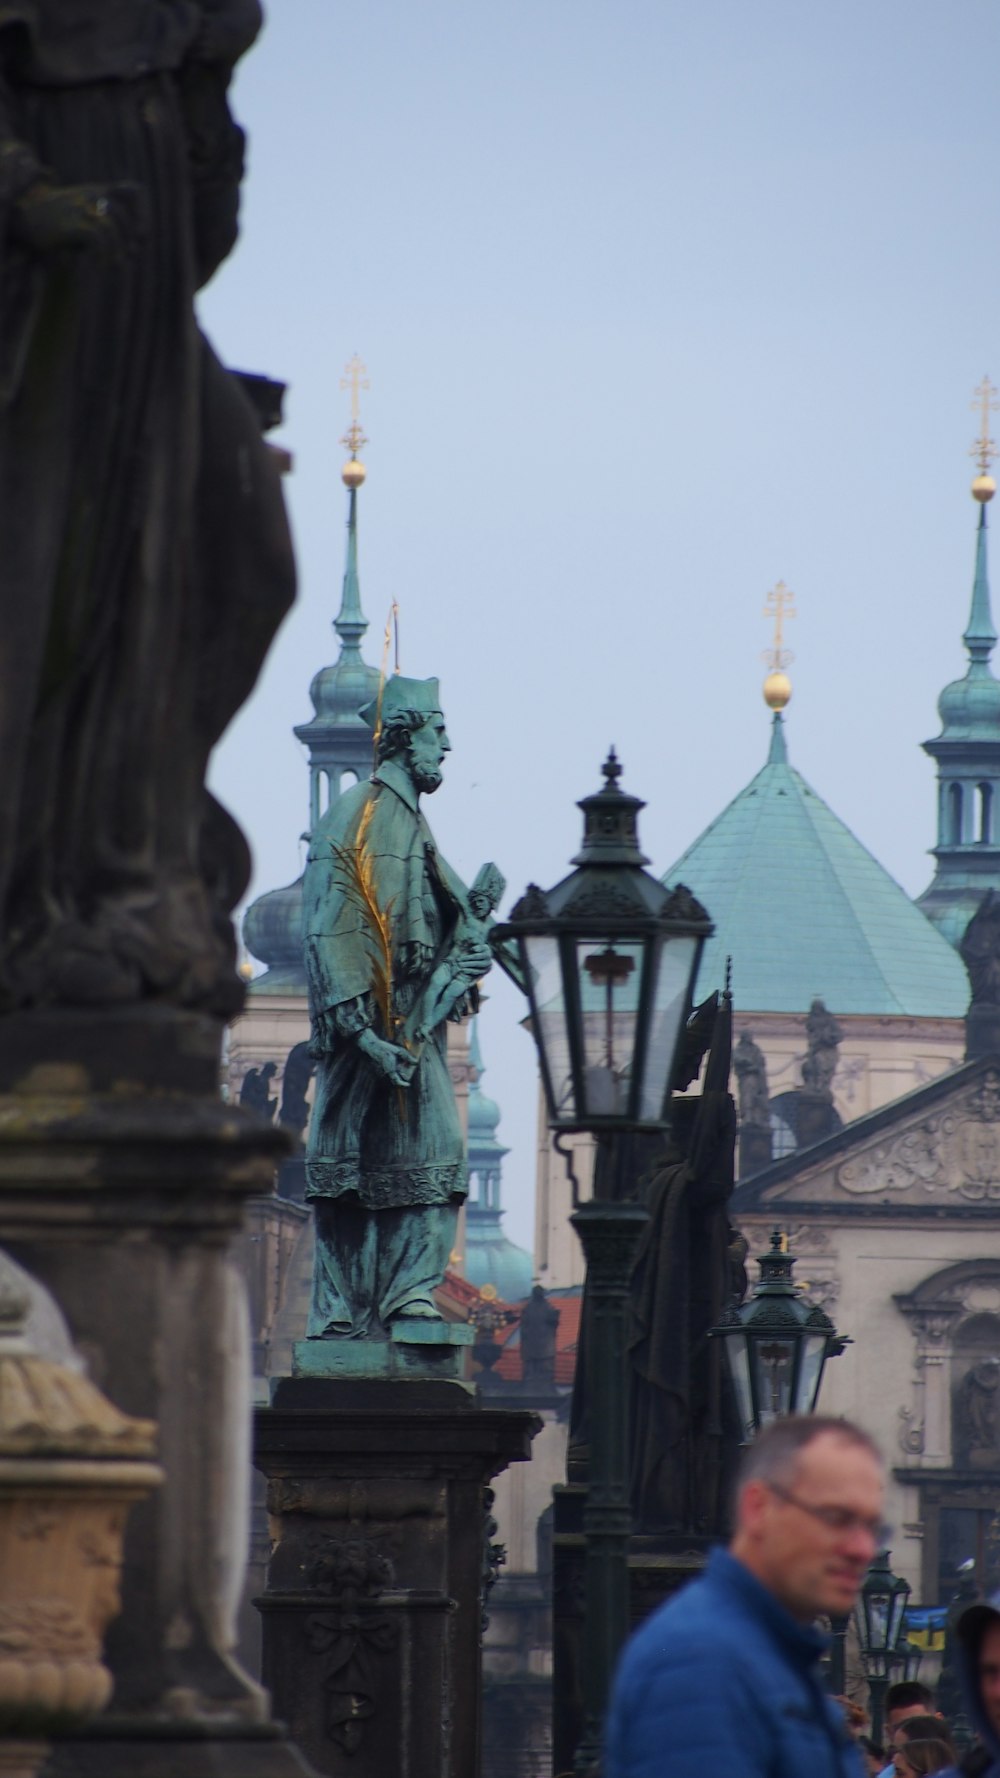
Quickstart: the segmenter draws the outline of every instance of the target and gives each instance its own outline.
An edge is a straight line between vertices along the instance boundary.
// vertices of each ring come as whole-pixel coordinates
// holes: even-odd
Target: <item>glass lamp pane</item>
[[[798,1413],[810,1413],[814,1410],[823,1368],[827,1336],[823,1334],[808,1334],[803,1342],[794,1411]]]
[[[744,1442],[751,1442],[757,1429],[755,1420],[747,1339],[742,1331],[723,1335],[725,1352],[736,1398],[742,1438]]]
[[[616,942],[612,935],[607,940],[579,941],[576,948],[580,1000],[583,1011],[583,1031],[585,1116],[621,1116],[627,1114],[637,1023],[636,1018],[641,980],[643,945],[637,942]]]
[[[695,936],[684,935],[662,941],[650,999],[649,1032],[645,1063],[640,1090],[639,1113],[643,1119],[655,1120],[661,1117],[681,1021],[686,1009],[690,978],[698,941]]]
[[[778,1337],[767,1335],[755,1337],[753,1361],[756,1366],[757,1392],[761,1427],[790,1412],[796,1343],[794,1337]]]
[[[889,1630],[889,1646],[894,1649],[901,1638],[903,1618],[909,1595],[909,1589],[904,1582],[893,1597]]]
[[[532,991],[537,1012],[535,1038],[547,1066],[556,1116],[570,1118],[574,1110],[569,1038],[558,945],[554,936],[525,936],[524,943]]]
[[[862,1595],[865,1620],[866,1641],[868,1653],[883,1652],[891,1646],[890,1637],[890,1621],[891,1595],[887,1592],[867,1592]]]

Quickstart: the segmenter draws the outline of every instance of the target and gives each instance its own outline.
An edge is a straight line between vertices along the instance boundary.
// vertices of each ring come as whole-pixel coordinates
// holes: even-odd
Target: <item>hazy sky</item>
[[[367,362],[368,482],[360,497],[360,567],[369,659],[377,662],[387,607],[400,602],[403,672],[440,676],[454,750],[445,785],[427,808],[441,848],[464,876],[495,858],[516,896],[530,879],[554,884],[579,842],[578,797],[596,788],[609,742],[625,761],[624,787],[648,799],[641,835],[655,867],[663,871],[765,760],[768,720],[760,699],[765,593],[781,577],[797,595],[788,737],[792,762],[911,894],[926,886],[934,837],[933,768],[918,743],[937,732],[936,695],[963,667],[976,512],[969,496],[972,391],[987,370],[1000,384],[1000,233],[996,189],[1000,16],[994,0],[843,0],[835,7],[743,0],[503,0],[273,0],[265,33],[237,76],[234,105],[251,138],[241,245],[200,303],[204,323],[225,361],[288,381],[284,441],[296,457],[288,484],[301,590],[253,697],[216,753],[214,785],[252,839],[256,894],[297,876],[308,806],[305,758],[290,729],[310,716],[310,677],[336,654],[330,624],[339,603],[347,499],[339,479],[347,407],[339,377],[354,350]],[[502,1103],[508,1231],[529,1245],[535,1130],[534,1058],[516,991],[494,975],[481,1029],[490,1093]]]

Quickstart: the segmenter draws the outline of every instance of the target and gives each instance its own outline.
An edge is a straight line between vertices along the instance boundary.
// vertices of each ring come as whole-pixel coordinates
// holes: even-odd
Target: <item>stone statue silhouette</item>
[[[556,1343],[559,1324],[559,1311],[548,1299],[544,1288],[536,1283],[520,1312],[520,1340],[523,1383],[529,1387],[553,1388],[555,1380]]]
[[[446,1268],[468,1179],[463,1138],[446,1058],[446,1022],[475,1008],[477,980],[492,966],[485,905],[502,880],[481,872],[484,900],[471,894],[437,852],[419,800],[439,787],[448,742],[436,680],[413,680],[398,675],[386,681],[383,696],[360,713],[376,732],[377,767],[370,780],[337,799],[312,835],[304,883],[305,958],[316,1065],[316,1091],[306,1154],[306,1192],[316,1215],[316,1254],[309,1338],[384,1338],[391,1324],[402,1319],[441,1320],[432,1295]]]
[[[248,1068],[241,1084],[239,1099],[240,1104],[263,1116],[268,1122],[272,1122],[278,1101],[270,1094],[270,1084],[277,1071],[277,1065],[272,1061],[268,1061],[260,1068]]]
[[[960,945],[960,953],[969,977],[974,1005],[1000,1006],[1000,893],[992,889],[987,891],[979,907],[967,926]]]
[[[806,1021],[808,1052],[802,1064],[802,1073],[804,1085],[814,1091],[830,1094],[838,1060],[839,1046],[842,1039],[842,1030],[834,1017],[828,1011],[822,999],[814,997]]]
[[[738,1083],[739,1118],[741,1126],[749,1126],[769,1130],[771,1118],[765,1056],[748,1032],[742,1032],[733,1054],[733,1067]]]
[[[305,1130],[309,1117],[308,1090],[315,1068],[309,1042],[305,1041],[293,1046],[286,1059],[282,1082],[282,1093],[278,1121],[284,1128],[291,1130],[301,1138]]]
[[[197,331],[193,299],[235,242],[244,140],[226,104],[231,71],[260,26],[258,0],[103,0],[14,0],[0,8],[0,532],[0,684],[0,1011],[50,1004],[95,1006],[153,1000],[228,1016],[242,1003],[229,914],[248,878],[248,852],[239,830],[203,787],[208,754],[251,688],[269,642],[293,595],[294,571],[278,476],[251,402]]]

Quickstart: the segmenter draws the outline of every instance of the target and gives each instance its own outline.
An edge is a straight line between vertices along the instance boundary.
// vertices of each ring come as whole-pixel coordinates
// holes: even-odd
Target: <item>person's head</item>
[[[883,1524],[884,1464],[877,1446],[866,1432],[846,1420],[811,1415],[783,1417],[771,1423],[744,1452],[738,1478],[732,1551],[793,1615],[805,1623],[822,1614],[841,1615],[851,1611],[871,1561],[887,1539]]]
[[[891,1742],[894,1730],[908,1718],[931,1715],[933,1711],[933,1696],[929,1688],[917,1680],[897,1682],[889,1687],[886,1694],[884,1710],[884,1724],[886,1737]],[[934,1718],[940,1724],[941,1718]]]
[[[987,1603],[976,1603],[967,1607],[958,1620],[957,1634],[967,1662],[967,1676],[976,1689],[981,1714],[995,1737],[1000,1737],[1000,1613]]]
[[[408,772],[418,792],[429,794],[436,790],[442,782],[441,764],[450,747],[442,712],[436,711],[426,714],[414,709],[403,708],[394,711],[386,718],[380,731],[377,752],[379,765],[389,759],[398,760]]]
[[[893,1749],[893,1759],[897,1778],[925,1778],[953,1765],[955,1761],[955,1751],[948,1737],[946,1725],[941,1717],[933,1714],[920,1714],[907,1718],[897,1725],[890,1742]]]

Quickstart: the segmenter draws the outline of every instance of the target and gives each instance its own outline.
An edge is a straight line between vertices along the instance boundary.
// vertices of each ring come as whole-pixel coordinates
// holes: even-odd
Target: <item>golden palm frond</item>
[[[363,911],[371,940],[373,971],[372,991],[381,1016],[386,1037],[392,1041],[394,1033],[394,1019],[392,1007],[392,901],[380,906],[376,890],[375,858],[365,842],[375,806],[373,798],[367,804],[362,814],[354,844],[350,846],[333,844],[333,852],[343,873],[345,891]]]

